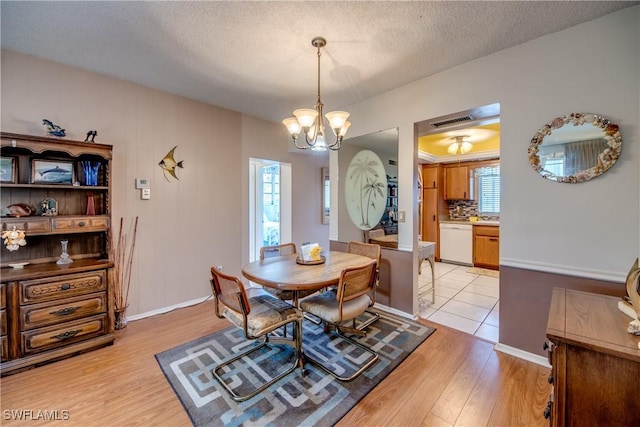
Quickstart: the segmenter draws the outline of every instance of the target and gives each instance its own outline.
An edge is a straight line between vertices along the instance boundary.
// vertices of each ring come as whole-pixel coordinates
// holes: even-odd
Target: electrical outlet
[[[218,265],[216,268],[221,271],[223,270],[223,266],[222,265]]]

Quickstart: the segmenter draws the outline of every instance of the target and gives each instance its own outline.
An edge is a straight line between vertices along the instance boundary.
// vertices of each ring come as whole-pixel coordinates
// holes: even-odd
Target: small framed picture
[[[11,183],[16,183],[17,177],[17,158],[13,157],[0,157],[0,182]]]
[[[74,176],[74,164],[70,161],[43,160],[33,159],[32,161],[31,176],[31,183],[36,184],[59,184],[72,185]]]

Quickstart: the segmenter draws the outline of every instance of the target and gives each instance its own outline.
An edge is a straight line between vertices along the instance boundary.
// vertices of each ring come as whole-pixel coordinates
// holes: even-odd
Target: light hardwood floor
[[[118,331],[114,345],[3,378],[0,383],[2,416],[0,424],[4,426],[47,425],[45,421],[29,422],[8,419],[12,410],[31,410],[35,416],[39,410],[58,411],[61,419],[67,410],[69,420],[55,421],[49,424],[69,426],[189,426],[191,421],[156,363],[155,354],[228,326],[227,321],[215,318],[212,300],[199,305],[132,322],[124,330]],[[525,426],[543,426],[548,424],[542,416],[550,391],[547,381],[549,369],[494,351],[493,345],[465,333],[423,321],[439,329],[339,422],[338,426]]]

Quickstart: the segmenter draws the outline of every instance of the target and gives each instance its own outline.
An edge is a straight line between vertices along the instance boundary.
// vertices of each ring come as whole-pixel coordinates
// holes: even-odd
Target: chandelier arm
[[[306,147],[304,146],[299,146],[297,140],[297,138],[293,138],[294,144],[296,148],[304,150],[311,148],[312,146],[308,144],[308,141]]]

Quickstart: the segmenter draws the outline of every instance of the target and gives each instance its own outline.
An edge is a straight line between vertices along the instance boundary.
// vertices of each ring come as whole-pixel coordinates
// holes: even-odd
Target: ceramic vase
[[[127,308],[119,310],[115,310],[115,317],[114,328],[117,330],[123,329],[127,326],[128,322],[128,320],[126,316],[126,309]]]

